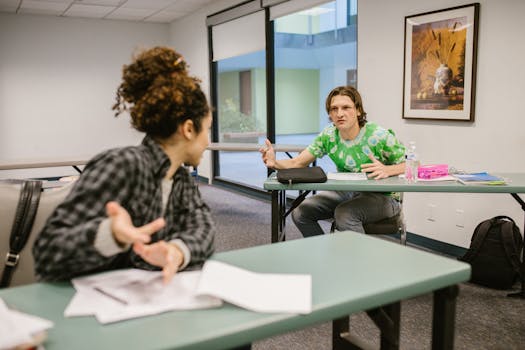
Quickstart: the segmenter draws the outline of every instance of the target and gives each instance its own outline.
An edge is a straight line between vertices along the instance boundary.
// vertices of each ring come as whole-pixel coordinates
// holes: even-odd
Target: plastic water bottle
[[[416,150],[416,146],[414,141],[410,141],[406,151],[405,157],[406,161],[405,166],[405,176],[406,182],[410,183],[417,182],[418,176],[419,159]]]

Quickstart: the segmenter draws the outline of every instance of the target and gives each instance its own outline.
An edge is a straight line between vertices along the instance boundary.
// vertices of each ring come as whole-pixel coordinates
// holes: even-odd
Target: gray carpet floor
[[[468,283],[460,284],[460,293],[458,298],[456,316],[455,349],[525,349],[525,299],[507,298],[508,291],[495,290]],[[225,251],[270,243],[271,224],[270,219],[271,208],[269,202],[253,198],[215,186],[199,184],[202,195],[210,207],[217,226],[216,251]],[[424,295],[401,302],[401,338],[400,343],[402,349],[430,349],[432,306],[432,295]],[[312,327],[254,342],[252,349],[258,350],[285,349],[290,350],[316,350],[331,349],[331,323],[323,323]],[[353,332],[378,347],[378,330],[364,312],[350,316],[351,328]],[[303,238],[291,221],[286,223],[286,240]],[[326,222],[321,224],[328,231],[330,223]]]

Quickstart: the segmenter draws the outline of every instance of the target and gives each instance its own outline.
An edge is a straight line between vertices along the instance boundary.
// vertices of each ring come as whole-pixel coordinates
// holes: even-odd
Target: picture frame
[[[464,5],[405,17],[403,105],[402,118],[407,119],[463,121],[474,122],[478,26],[480,3]]]

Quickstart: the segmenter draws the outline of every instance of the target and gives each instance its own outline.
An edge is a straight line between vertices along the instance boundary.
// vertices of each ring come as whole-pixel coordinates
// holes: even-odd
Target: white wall
[[[0,159],[4,162],[21,159],[38,159],[85,155],[89,158],[104,149],[141,142],[142,134],[131,129],[128,115],[124,114],[115,119],[111,108],[115,101],[115,92],[121,80],[122,65],[131,61],[132,54],[137,48],[168,44],[169,24],[143,23],[123,21],[4,14],[0,14]],[[20,171],[1,171],[0,177],[35,176],[56,176],[58,171],[75,173],[75,170],[65,169],[44,169]]]
[[[475,123],[432,121],[410,121],[402,119],[404,17],[410,15],[471,3],[463,1],[407,0],[402,1],[376,0],[359,1],[358,14],[358,83],[369,118],[395,130],[403,141],[416,141],[422,163],[446,163],[460,169],[511,172],[525,172],[523,153],[525,146],[525,125],[522,104],[525,97],[523,83],[525,76],[523,65],[525,54],[525,28],[523,24],[525,9],[525,0],[480,0]],[[456,245],[467,247],[476,224],[495,215],[505,214],[514,218],[519,226],[523,227],[523,213],[518,204],[510,195],[440,194],[416,194],[406,193],[405,198],[405,211],[409,231]],[[429,205],[435,205],[435,222],[427,221]],[[458,217],[457,209],[464,211],[463,218]],[[455,225],[462,222],[465,228],[460,228]]]
[[[447,163],[460,169],[511,172],[525,172],[525,164],[522,153],[525,148],[525,124],[521,104],[525,97],[524,92],[525,71],[522,67],[525,54],[525,28],[522,24],[525,11],[525,1],[519,0],[481,1],[479,28],[476,100],[476,114],[474,123],[435,121],[409,121],[401,119],[402,107],[404,23],[405,16],[471,3],[463,1],[407,0],[401,1],[379,0],[364,0],[359,2],[358,23],[358,83],[370,119],[395,130],[400,139],[406,142],[412,140],[416,142],[423,163]],[[500,214],[512,216],[521,227],[523,223],[523,213],[517,203],[510,195],[442,194],[418,194],[406,193],[405,198],[405,211],[409,231],[421,235],[467,248],[475,225],[482,220]],[[190,63],[192,72],[203,79],[204,85],[208,89],[209,75],[206,27],[204,23],[206,14],[228,7],[236,1],[215,2],[213,8],[187,17],[172,24],[170,28],[171,45],[180,51]],[[210,160],[207,154],[199,170],[201,175],[210,177]],[[434,205],[434,222],[426,220],[429,205]],[[457,209],[464,211],[463,218],[457,217]],[[464,224],[462,229],[455,224]]]

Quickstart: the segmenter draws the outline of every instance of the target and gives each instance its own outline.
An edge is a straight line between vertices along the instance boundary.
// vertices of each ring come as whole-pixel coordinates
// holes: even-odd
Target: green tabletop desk
[[[298,190],[302,192],[302,198],[311,191],[320,190],[332,190],[374,192],[422,192],[469,193],[508,193],[518,202],[525,214],[525,201],[517,194],[525,192],[525,173],[495,173],[506,180],[508,184],[502,185],[465,185],[455,181],[421,181],[414,183],[406,183],[403,178],[394,177],[378,180],[329,180],[324,183],[302,183],[289,185],[278,182],[276,178],[276,173],[272,173],[264,183],[264,189],[270,190],[272,199],[271,216],[271,242],[285,241],[285,226],[286,216],[291,210],[286,211],[286,190]],[[525,279],[522,279],[521,290],[516,296],[525,298]],[[525,276],[525,258],[522,264],[522,275]],[[525,221],[523,231],[525,237]],[[297,199],[302,200],[300,195]],[[292,204],[293,208],[297,201]]]
[[[54,321],[54,327],[48,331],[48,337],[44,345],[47,350],[96,349],[226,349],[249,344],[256,340],[321,323],[334,320],[334,349],[342,349],[349,345],[339,334],[348,332],[348,315],[367,310],[380,327],[382,348],[399,348],[399,336],[400,300],[434,292],[433,349],[452,349],[454,334],[455,302],[458,283],[469,280],[470,265],[431,254],[373,237],[351,232],[338,233],[248,248],[216,254],[211,258],[254,271],[265,273],[290,273],[311,274],[313,311],[306,315],[275,313],[256,313],[229,304],[213,309],[172,312],[105,325],[99,324],[94,317],[64,318],[63,312],[75,292],[69,283],[40,283],[0,290],[0,295],[9,307]]]

